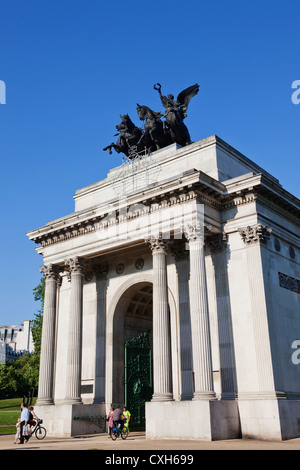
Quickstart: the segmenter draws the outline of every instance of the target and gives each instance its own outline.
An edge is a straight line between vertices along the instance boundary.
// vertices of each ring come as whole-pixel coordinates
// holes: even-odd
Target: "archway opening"
[[[113,401],[113,405],[126,405],[132,415],[131,428],[142,429],[145,425],[144,421],[145,411],[145,402],[150,400],[152,395],[152,334],[153,288],[152,283],[148,282],[139,282],[128,288],[119,300],[115,310],[113,326],[113,388],[112,393]]]

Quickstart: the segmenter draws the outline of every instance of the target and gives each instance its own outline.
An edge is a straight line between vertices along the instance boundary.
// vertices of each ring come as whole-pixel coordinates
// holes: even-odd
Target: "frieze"
[[[192,189],[186,190],[182,187],[180,190],[170,191],[168,195],[164,194],[142,201],[142,203],[136,203],[133,205],[141,204],[145,207],[141,209],[140,207],[134,210],[128,210],[131,208],[123,208],[116,210],[114,214],[105,213],[101,216],[94,217],[88,220],[74,223],[68,227],[59,228],[45,235],[38,235],[34,240],[36,244],[40,244],[44,247],[69,240],[73,238],[82,236],[96,231],[105,229],[109,226],[118,224],[133,219],[144,216],[174,205],[179,205],[189,201],[196,200],[204,204],[210,205],[222,211],[222,205],[211,197],[205,196],[205,187],[202,192]]]
[[[280,287],[282,287],[291,291],[295,292],[299,294],[300,292],[300,280],[294,278],[285,274],[278,272],[279,279],[279,283]]]

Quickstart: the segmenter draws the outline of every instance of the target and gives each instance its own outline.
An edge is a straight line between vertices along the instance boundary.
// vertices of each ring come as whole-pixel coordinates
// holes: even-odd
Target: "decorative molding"
[[[142,270],[144,266],[144,260],[141,258],[140,258],[136,260],[135,265],[136,269],[138,270]]]
[[[245,244],[249,244],[258,243],[266,244],[267,241],[270,237],[272,230],[271,228],[263,225],[259,223],[252,226],[246,226],[248,227],[238,229],[239,232],[241,237]]]
[[[276,238],[274,238],[274,247],[277,252],[279,252],[281,248],[281,246],[280,241]]]
[[[292,259],[296,258],[295,257],[295,251],[294,249],[290,244],[289,249],[289,254]]]
[[[279,283],[280,287],[282,287],[288,290],[295,292],[299,294],[300,292],[300,280],[298,280],[292,277],[282,273],[278,272],[279,279]]]
[[[125,267],[123,263],[119,263],[116,267],[116,273],[118,274],[122,274],[124,271]]]

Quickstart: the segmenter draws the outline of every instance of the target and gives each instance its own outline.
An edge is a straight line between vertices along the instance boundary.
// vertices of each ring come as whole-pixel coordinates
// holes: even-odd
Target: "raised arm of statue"
[[[167,97],[162,95],[161,90],[161,85],[158,83],[154,85],[154,89],[157,90],[160,96],[161,101],[163,105],[165,108],[169,107],[168,99]]]

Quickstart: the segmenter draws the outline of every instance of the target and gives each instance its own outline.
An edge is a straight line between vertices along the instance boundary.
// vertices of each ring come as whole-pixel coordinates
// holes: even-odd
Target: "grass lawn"
[[[16,425],[17,420],[21,413],[21,409],[20,407],[22,402],[22,398],[15,398],[13,399],[0,400],[0,434],[15,434],[16,430],[15,423]],[[34,398],[32,404],[35,405],[36,398]]]

